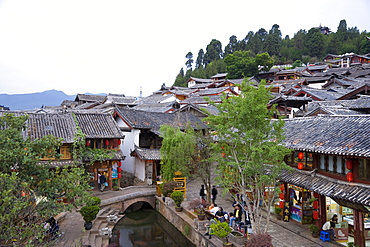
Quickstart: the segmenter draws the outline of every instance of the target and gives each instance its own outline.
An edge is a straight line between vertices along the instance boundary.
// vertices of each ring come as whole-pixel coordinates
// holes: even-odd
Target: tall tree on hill
[[[203,49],[200,49],[198,53],[198,54],[195,64],[195,68],[198,69],[202,68],[203,67],[204,53]]]
[[[225,46],[224,56],[226,57],[229,54],[231,54],[235,52],[238,48],[238,41],[236,36],[234,35],[232,35],[229,39],[229,44]]]
[[[266,39],[264,43],[264,49],[269,55],[274,56],[275,54],[275,56],[279,55],[280,48],[282,39],[281,36],[281,32],[279,29],[279,25],[275,24],[274,24],[268,34]]]
[[[193,58],[193,54],[190,52],[188,52],[186,56],[187,60],[185,64],[188,70],[192,68],[192,65],[194,61]]]
[[[207,45],[206,52],[204,56],[204,60],[203,61],[205,66],[211,62],[217,60],[221,59],[223,54],[222,53],[222,46],[221,42],[213,38],[209,45]]]
[[[257,54],[255,57],[255,64],[259,67],[261,71],[266,71],[266,72],[270,70],[274,63],[274,61],[272,57],[266,52],[265,53]]]
[[[249,39],[247,44],[250,51],[251,50],[254,54],[263,53],[264,51],[264,43],[267,37],[267,32],[264,28],[260,28],[254,35],[254,36]]]
[[[185,77],[184,70],[185,69],[181,68],[179,73],[176,77],[175,81],[173,85],[175,86],[179,86],[181,87],[186,85],[186,81],[187,79]]]
[[[324,36],[319,30],[315,28],[311,28],[308,32],[305,38],[305,42],[309,56],[313,57],[320,58],[323,56],[325,49]]]
[[[205,72],[206,77],[204,78],[210,78],[214,75],[215,75],[219,73],[225,73],[226,71],[226,65],[223,58],[218,60],[212,61],[212,62],[208,64],[204,70]]]
[[[295,34],[292,40],[293,44],[293,47],[298,50],[300,50],[302,54],[306,54],[305,51],[306,47],[305,46],[305,37],[307,34],[306,30],[302,29],[295,33]]]

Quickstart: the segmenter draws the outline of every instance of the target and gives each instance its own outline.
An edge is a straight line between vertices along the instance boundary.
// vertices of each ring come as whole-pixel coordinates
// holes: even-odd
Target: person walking
[[[200,195],[200,198],[203,202],[205,199],[205,195],[206,197],[204,185],[202,183],[201,187],[199,195]]]
[[[107,180],[104,174],[103,173],[99,173],[99,181],[98,181],[100,185],[100,189],[102,193],[103,192],[106,185]]]
[[[211,192],[212,198],[212,203],[216,203],[215,202],[218,192],[215,185],[214,184]]]

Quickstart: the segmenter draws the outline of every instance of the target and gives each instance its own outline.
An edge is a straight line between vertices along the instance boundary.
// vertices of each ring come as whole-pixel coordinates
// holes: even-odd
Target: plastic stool
[[[324,241],[323,242],[327,241],[330,242],[330,233],[325,231],[321,231],[320,234],[320,240]]]

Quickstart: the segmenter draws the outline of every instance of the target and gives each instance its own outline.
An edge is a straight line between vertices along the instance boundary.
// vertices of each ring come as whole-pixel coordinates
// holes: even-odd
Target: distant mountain
[[[21,94],[0,94],[0,105],[11,108],[9,110],[28,110],[37,108],[41,108],[43,106],[60,106],[64,100],[74,100],[76,97],[76,95],[66,95],[64,92],[56,90],[50,90],[39,93]],[[84,94],[90,94],[89,92]],[[104,94],[98,94],[101,95],[106,95]]]
[[[45,106],[60,106],[64,100],[74,100],[76,96],[74,95],[66,95],[64,92],[56,90],[49,90],[40,93],[18,94],[0,94],[0,105],[11,108],[9,110],[27,110],[31,109],[40,108],[44,105]]]

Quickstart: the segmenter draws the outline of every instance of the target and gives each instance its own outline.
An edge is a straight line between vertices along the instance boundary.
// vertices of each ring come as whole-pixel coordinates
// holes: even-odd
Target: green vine
[[[76,117],[74,113],[72,113],[73,118],[76,126],[76,133],[71,148],[71,152],[74,164],[78,164],[79,163],[83,160],[85,161],[89,161],[89,165],[95,164],[93,163],[97,161],[102,162],[106,160],[111,159],[114,157],[116,151],[114,150],[98,149],[94,149],[85,146],[86,135],[83,133],[79,125]]]

